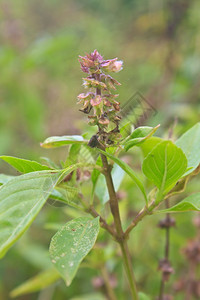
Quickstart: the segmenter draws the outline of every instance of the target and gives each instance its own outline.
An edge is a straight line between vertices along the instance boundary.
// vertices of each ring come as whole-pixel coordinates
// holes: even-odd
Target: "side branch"
[[[154,201],[153,201],[147,209],[146,205],[137,215],[131,223],[126,230],[124,234],[125,236],[125,238],[127,238],[129,234],[136,225],[147,215],[148,215],[152,214],[152,210],[157,206]]]

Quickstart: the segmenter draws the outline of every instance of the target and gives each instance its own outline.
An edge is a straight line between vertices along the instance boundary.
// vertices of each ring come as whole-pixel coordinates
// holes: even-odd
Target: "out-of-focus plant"
[[[81,216],[66,223],[53,237],[50,244],[50,255],[52,263],[52,268],[46,270],[13,291],[11,295],[15,296],[43,288],[55,281],[61,276],[69,287],[79,268],[87,260],[94,269],[100,268],[105,284],[104,296],[111,300],[119,298],[112,286],[114,286],[106,265],[109,255],[99,255],[99,250],[105,247],[100,243],[102,234],[106,235],[106,248],[114,240],[121,251],[119,259],[117,251],[111,254],[123,264],[129,285],[129,299],[150,299],[150,296],[138,291],[128,241],[131,233],[141,220],[147,216],[162,213],[200,211],[200,193],[195,193],[181,199],[178,203],[165,209],[159,208],[174,195],[184,192],[186,186],[191,178],[199,174],[200,152],[199,146],[200,138],[200,123],[198,123],[175,142],[152,136],[159,127],[139,127],[124,136],[124,127],[120,128],[120,104],[116,99],[118,95],[112,93],[120,83],[107,73],[120,71],[123,64],[121,60],[115,59],[105,60],[96,50],[80,58],[81,69],[88,75],[82,81],[87,93],[81,93],[78,97],[78,104],[82,105],[80,111],[88,116],[88,124],[96,127],[96,132],[91,137],[87,134],[70,136],[54,136],[48,138],[40,145],[45,148],[52,148],[70,145],[68,158],[58,166],[50,160],[46,159],[47,164],[43,165],[38,162],[7,156],[1,156],[0,158],[23,174],[15,177],[1,174],[0,179],[1,184],[0,193],[0,256],[3,257],[9,249],[22,235],[29,227],[49,198],[59,201],[80,211]],[[141,202],[144,202],[143,207],[129,223],[122,221],[120,205],[117,190],[126,173],[141,192]],[[138,147],[143,154],[142,170],[148,181],[154,184],[153,189],[148,193],[143,179],[124,160],[120,159],[120,155],[134,147]],[[171,272],[171,266],[169,260],[165,261],[161,267],[163,271],[164,281]],[[89,178],[91,183],[91,193],[83,187]],[[105,299],[103,295],[91,296],[91,298]],[[94,254],[87,256],[93,247]],[[164,299],[164,290],[159,299]],[[98,201],[94,195],[98,195]],[[104,229],[104,233],[100,229]]]

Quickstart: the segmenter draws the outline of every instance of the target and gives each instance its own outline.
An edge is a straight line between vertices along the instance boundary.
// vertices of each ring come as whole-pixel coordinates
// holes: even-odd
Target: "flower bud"
[[[118,72],[122,70],[123,66],[123,61],[121,60],[117,60],[117,58],[115,58],[115,59],[103,61],[101,64],[101,67],[109,71],[114,72]]]
[[[110,71],[114,72],[118,72],[122,70],[123,68],[123,61],[119,60],[121,61],[115,61],[110,67]]]

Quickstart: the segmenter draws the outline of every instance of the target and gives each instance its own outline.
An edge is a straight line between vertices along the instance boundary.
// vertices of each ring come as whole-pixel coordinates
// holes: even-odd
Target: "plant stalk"
[[[128,279],[131,292],[132,296],[132,299],[137,300],[139,300],[136,283],[132,267],[131,257],[129,251],[127,243],[127,240],[125,240],[121,243],[120,244],[121,251],[122,253],[123,261],[126,273]]]
[[[124,232],[123,232],[120,215],[118,202],[111,174],[111,168],[108,163],[107,159],[105,155],[101,154],[101,157],[104,169],[104,174],[106,181],[107,186],[110,199],[110,206],[111,212],[113,216],[116,230],[117,231],[118,237],[120,240],[123,239]]]

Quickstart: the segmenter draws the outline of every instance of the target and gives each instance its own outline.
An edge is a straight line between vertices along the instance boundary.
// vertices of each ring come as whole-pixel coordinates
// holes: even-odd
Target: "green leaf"
[[[142,143],[138,145],[141,149],[144,156],[145,158],[159,143],[163,142],[163,139],[162,139],[158,137],[152,137],[148,139],[147,139]]]
[[[95,189],[95,193],[100,200],[102,204],[104,204],[109,200],[109,196],[106,182],[105,177],[102,173],[98,177]],[[125,174],[124,170],[117,164],[114,164],[111,173],[114,185],[115,191],[117,192],[120,186]]]
[[[188,161],[188,168],[192,167],[191,168],[191,169],[187,171],[185,175],[187,175],[194,171],[200,163],[200,122],[199,122],[186,132],[177,140],[175,144],[182,149],[186,156]]]
[[[12,179],[16,177],[16,176],[7,175],[3,174],[0,174],[0,185],[2,185],[6,183]]]
[[[187,160],[183,151],[170,141],[164,141],[157,145],[148,155],[144,160],[142,168],[143,172],[149,180],[153,182],[159,189],[163,195],[167,193],[176,183],[178,180],[185,172],[187,168]]]
[[[149,127],[145,126],[136,128],[132,133],[126,142],[125,141],[124,147],[127,152],[130,148],[131,148],[136,145],[138,146],[139,145],[152,136],[156,131],[159,127],[161,125],[159,125],[155,127]]]
[[[85,140],[84,139],[82,136],[76,135],[72,135],[74,136],[54,136],[47,138],[44,142],[39,145],[44,148],[52,148],[59,147],[71,144],[84,144],[89,142]]]
[[[80,264],[85,257],[87,255],[94,245],[99,231],[99,218],[92,219],[87,217],[80,217],[69,222],[62,227],[53,237],[51,241],[50,248],[50,256],[53,263],[57,270],[63,278],[68,286],[70,285],[78,269]]]
[[[42,290],[43,289],[47,287],[57,281],[60,277],[59,273],[54,269],[49,269],[44,271],[43,271],[21,284],[13,290],[12,291],[10,294],[11,297],[17,297],[22,295],[31,293]]]
[[[170,208],[158,211],[155,211],[155,213],[175,212],[181,212],[196,211],[200,211],[200,192],[198,193],[196,193],[189,196],[172,207],[170,207]]]
[[[47,166],[43,165],[35,161],[28,160],[14,157],[10,156],[0,156],[0,160],[1,159],[5,161],[20,172],[23,173],[28,173],[38,171],[46,170],[50,170],[52,169]]]
[[[141,191],[144,196],[146,202],[147,204],[147,196],[144,187],[143,183],[141,181],[131,168],[131,167],[124,162],[118,158],[114,156],[107,152],[103,151],[100,149],[98,149],[100,152],[108,157],[121,167],[130,177],[136,184]]]
[[[9,181],[1,187],[0,192],[0,257],[3,257],[7,251],[20,237],[30,225],[33,221],[39,212],[52,191],[59,180],[61,172],[53,173],[49,171],[42,171],[38,172],[34,172],[19,176]]]

